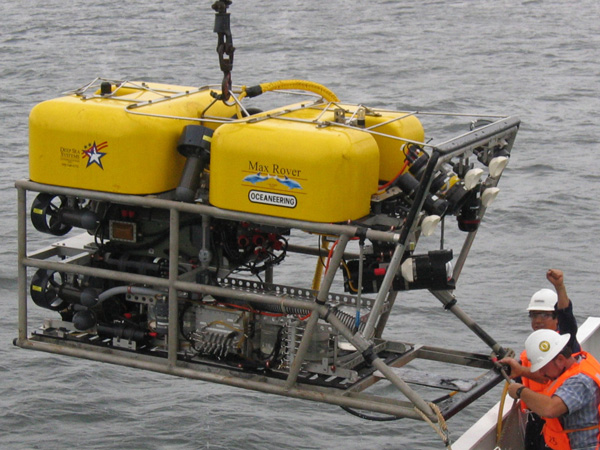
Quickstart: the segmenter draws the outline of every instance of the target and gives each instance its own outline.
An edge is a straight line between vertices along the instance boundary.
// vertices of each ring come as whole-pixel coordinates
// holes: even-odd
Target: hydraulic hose
[[[130,293],[136,295],[147,295],[149,296],[164,295],[167,293],[148,288],[129,286],[118,286],[109,289],[105,291],[98,295],[98,304],[102,303],[105,300],[116,295]]]
[[[279,80],[279,81],[263,83],[259,85],[249,87],[243,86],[242,91],[238,99],[240,101],[247,96],[251,98],[259,95],[265,92],[277,90],[302,90],[314,93],[321,96],[325,100],[329,102],[338,102],[339,100],[337,96],[328,88],[318,83],[305,80],[292,80]]]

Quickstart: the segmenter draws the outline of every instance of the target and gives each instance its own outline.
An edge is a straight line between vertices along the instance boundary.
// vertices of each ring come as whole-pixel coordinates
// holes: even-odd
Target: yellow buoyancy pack
[[[228,119],[237,115],[239,110],[237,106],[228,106],[212,97],[209,89],[203,89],[154,83],[128,82],[111,88],[105,95],[98,90],[91,95],[68,95],[37,104],[30,113],[29,158],[31,180],[40,183],[125,194],[151,194],[164,192],[176,188],[186,159],[177,152],[177,142],[185,125],[201,123],[213,129],[221,124],[205,121],[199,123],[198,118],[208,116]]]
[[[209,199],[211,204],[222,208],[317,222],[339,222],[358,219],[370,213],[371,196],[377,192],[379,180],[392,178],[404,165],[404,155],[401,150],[404,143],[400,138],[423,141],[423,128],[416,117],[402,113],[366,114],[364,128],[335,123],[336,109],[350,112],[357,106],[339,105],[333,107],[298,104],[260,114],[250,121],[222,125],[214,133],[211,150]],[[366,128],[374,126],[376,133],[368,132]]]
[[[242,119],[238,103],[229,105],[215,99],[209,88],[195,88],[154,83],[126,82],[88,93],[78,92],[38,104],[30,113],[30,179],[36,182],[75,188],[136,195],[156,194],[176,189],[186,160],[177,150],[178,141],[186,124],[201,124],[215,130],[210,151],[210,179],[209,200],[212,205],[232,210],[319,222],[340,222],[357,219],[369,214],[371,196],[377,192],[379,182],[391,180],[405,165],[404,143],[423,142],[423,128],[417,117],[408,113],[368,109],[363,106],[340,104],[332,93],[329,101],[297,103]]]

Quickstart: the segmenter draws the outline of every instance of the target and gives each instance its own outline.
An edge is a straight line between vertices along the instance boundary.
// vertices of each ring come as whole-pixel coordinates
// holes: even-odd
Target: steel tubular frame
[[[179,215],[182,211],[240,220],[248,220],[248,215],[200,205],[194,205],[152,198],[101,193],[43,185],[21,179],[15,183],[18,194],[19,333],[15,344],[23,348],[78,357],[207,381],[217,382],[234,386],[291,397],[305,399],[414,419],[422,419],[413,407],[420,409],[431,420],[437,420],[429,405],[380,359],[376,357],[373,363],[412,402],[375,400],[372,396],[364,397],[353,392],[351,396],[322,392],[318,389],[298,386],[296,382],[312,334],[320,317],[324,317],[328,311],[325,303],[337,268],[350,238],[356,234],[357,226],[331,225],[258,216],[254,219],[260,223],[293,227],[313,232],[339,233],[341,240],[317,297],[322,304],[262,294],[255,294],[178,280],[177,267],[179,248]],[[128,283],[149,284],[168,290],[169,306],[169,326],[166,361],[160,358],[133,358],[122,356],[119,350],[106,349],[76,348],[29,339],[27,324],[27,267],[103,277]],[[170,212],[170,267],[168,279],[95,268],[28,257],[27,252],[27,228],[26,191],[44,192],[116,202],[123,204],[168,208]],[[228,295],[235,298],[259,301],[263,303],[280,304],[290,308],[303,308],[312,311],[299,351],[296,355],[287,381],[280,386],[272,380],[268,382],[219,376],[198,370],[177,359],[178,313],[178,291],[187,291],[215,295]],[[367,350],[371,344],[358,333],[354,334],[333,314],[326,320],[360,350]],[[397,243],[399,234],[368,230],[368,238]]]
[[[435,351],[409,351],[389,366],[373,352],[373,338],[380,338],[390,311],[382,309],[386,301],[392,305],[397,293],[391,290],[393,279],[399,268],[409,237],[414,230],[432,179],[429,175],[419,186],[405,226],[401,232],[389,232],[354,226],[310,222],[231,211],[200,204],[184,203],[154,197],[116,194],[45,185],[26,180],[16,181],[18,210],[18,336],[14,343],[21,347],[116,364],[286,396],[366,410],[401,417],[424,420],[419,411],[434,422],[438,420],[431,406],[392,370],[421,354],[429,354],[431,359],[458,364],[491,367],[481,362],[474,364],[467,354],[448,351],[442,357]],[[338,236],[339,241],[314,302],[274,295],[200,284],[180,279],[178,273],[180,216],[183,212],[201,217],[252,222],[264,225],[296,229],[323,235]],[[99,277],[131,284],[154,286],[167,292],[168,308],[167,357],[144,355],[106,347],[98,348],[80,343],[54,343],[28,337],[27,288],[27,267]],[[169,277],[165,278],[88,267],[80,264],[77,257],[56,261],[47,260],[52,252],[40,252],[29,255],[27,249],[27,191],[47,193],[120,204],[169,210]],[[301,308],[311,312],[299,347],[285,380],[267,378],[261,375],[235,376],[234,371],[207,367],[178,359],[178,292],[191,292],[216,296],[227,296],[244,301],[281,305],[287,308]],[[393,244],[395,249],[363,332],[353,332],[328,309],[327,301],[335,274],[345,253],[348,241],[355,236]],[[298,383],[298,379],[311,339],[320,319],[325,320],[356,348],[357,353],[383,374],[409,401],[394,400],[362,394],[360,386],[366,387],[376,381],[366,380],[345,391]],[[496,122],[442,144],[433,151],[426,170],[431,175],[438,165],[457,155],[470,152],[485,139],[515,128],[509,143],[511,148],[519,123],[517,118],[503,118]],[[458,307],[450,291],[431,291],[439,301],[499,355],[505,351],[467,315]],[[468,232],[455,268],[454,279],[458,279],[476,232]],[[299,253],[314,254],[313,249],[291,246]],[[272,282],[272,272],[267,272],[267,282]],[[495,186],[498,180],[491,179],[488,186]]]

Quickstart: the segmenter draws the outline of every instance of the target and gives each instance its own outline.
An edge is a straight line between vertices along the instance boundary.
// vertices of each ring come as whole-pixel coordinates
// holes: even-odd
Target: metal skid
[[[502,380],[489,356],[384,339],[383,333],[398,293],[415,285],[399,276],[402,264],[412,252],[423,230],[424,206],[435,175],[441,166],[455,160],[468,165],[469,158],[477,159],[485,169],[499,150],[508,156],[519,126],[518,118],[497,118],[464,134],[430,148],[428,161],[416,190],[404,195],[406,214],[392,230],[383,219],[386,213],[377,211],[385,196],[373,200],[374,215],[350,224],[317,223],[220,209],[207,204],[179,202],[167,197],[126,195],[41,184],[25,180],[17,181],[18,206],[19,333],[15,343],[20,347],[104,362],[259,391],[406,418],[438,420],[430,402],[411,385],[426,384],[452,392],[434,401],[447,419]],[[156,269],[131,271],[126,260],[107,266],[108,252],[99,263],[97,255],[101,244],[93,233],[83,233],[36,251],[28,252],[26,192],[44,193],[69,199],[157,211],[168,229],[168,239]],[[235,277],[231,266],[210,264],[201,258],[195,265],[188,262],[188,237],[181,234],[182,222],[194,221],[200,234],[216,223],[249,223],[270,229],[309,233],[337,241],[319,287],[273,283],[274,266],[267,269],[263,280]],[[67,317],[47,319],[41,328],[28,329],[28,267],[60,275],[65,280],[79,279],[68,287],[53,286],[50,278],[41,280],[53,289],[66,291],[67,303],[77,303],[72,312],[92,310],[112,295],[128,306],[127,314],[143,313],[146,321],[153,324],[152,332],[128,329],[125,323],[95,324],[88,329],[78,327]],[[463,387],[425,374],[419,379],[397,370],[418,359],[475,368],[485,374]],[[363,255],[350,252],[348,243],[355,238],[391,248],[384,275],[375,280],[362,278]],[[500,357],[506,351],[460,309],[450,288],[423,285],[450,311],[488,345]],[[349,258],[356,261],[359,281],[365,292],[332,293],[334,279]],[[476,233],[476,227],[467,232],[452,273],[453,282],[457,281]],[[314,255],[320,262],[324,249],[296,244],[290,239],[286,257]],[[93,299],[93,307],[82,298],[89,279],[100,280],[110,287]],[[399,390],[400,399],[368,392],[371,387],[385,378]],[[477,189],[494,188],[501,174],[491,172]],[[477,222],[482,219],[486,207],[482,204],[476,213]],[[346,310],[362,310],[359,320]],[[347,284],[357,283],[346,269]]]

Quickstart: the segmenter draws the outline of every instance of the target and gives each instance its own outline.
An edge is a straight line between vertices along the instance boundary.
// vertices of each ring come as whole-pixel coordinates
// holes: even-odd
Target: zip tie
[[[357,227],[356,231],[355,232],[355,236],[360,238],[360,239],[364,241],[364,238],[365,240],[367,234],[368,228],[364,227]]]
[[[444,305],[444,309],[446,310],[450,310],[451,308],[457,304],[457,302],[456,298],[453,298],[452,300]]]
[[[337,312],[337,307],[335,306],[328,305],[327,307],[327,311],[323,317],[321,318],[326,322],[329,316],[333,311],[334,315],[336,310]]]

